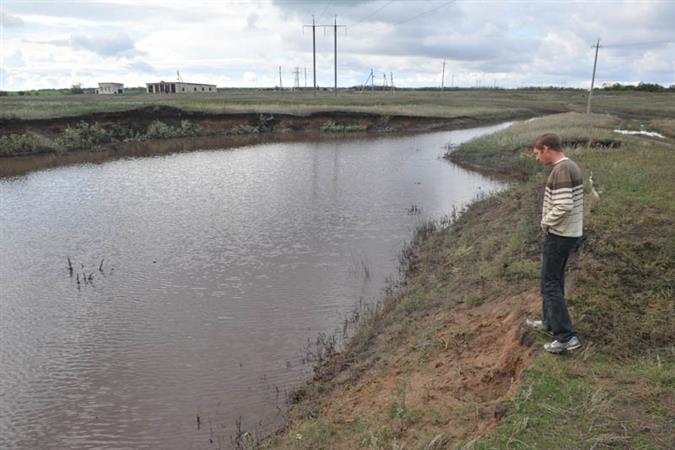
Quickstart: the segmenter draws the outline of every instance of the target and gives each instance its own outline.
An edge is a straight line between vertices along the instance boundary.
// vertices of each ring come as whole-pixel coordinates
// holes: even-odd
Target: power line
[[[328,7],[332,1],[333,0],[328,0],[325,4],[323,9],[319,15],[317,16],[316,20],[318,21],[323,15],[327,11]]]
[[[377,13],[382,10],[390,4],[394,2],[396,0],[390,0],[390,1],[386,3],[382,6],[371,13],[363,17],[353,25],[349,28],[353,28],[362,23],[366,20],[373,16]]]
[[[444,3],[433,8],[418,14],[412,17],[397,23],[393,24],[395,26],[410,22],[424,15],[428,14],[444,7],[450,4],[455,2],[457,0],[451,0],[449,1]]]

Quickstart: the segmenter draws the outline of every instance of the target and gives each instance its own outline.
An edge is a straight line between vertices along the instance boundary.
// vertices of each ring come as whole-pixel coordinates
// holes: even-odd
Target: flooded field
[[[402,137],[297,143],[268,143],[228,150],[210,150],[73,165],[34,172],[21,176],[0,178],[0,399],[0,448],[152,448],[175,449],[228,448],[236,427],[266,433],[282,422],[287,392],[311,375],[311,365],[304,363],[307,341],[341,328],[345,317],[360,304],[376,302],[389,277],[396,274],[398,253],[420,222],[448,215],[477,196],[501,188],[501,184],[440,159],[445,146],[508,126],[504,125]]]

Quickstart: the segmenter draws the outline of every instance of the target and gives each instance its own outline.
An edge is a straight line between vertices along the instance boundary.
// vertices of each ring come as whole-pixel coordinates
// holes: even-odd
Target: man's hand
[[[542,222],[540,225],[542,229],[545,234],[548,234],[549,229],[549,225],[547,225]]]

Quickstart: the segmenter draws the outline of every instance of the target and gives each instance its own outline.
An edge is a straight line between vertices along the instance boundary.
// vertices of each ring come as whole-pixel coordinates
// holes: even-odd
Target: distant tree
[[[653,92],[662,92],[668,90],[665,87],[655,83],[646,83],[640,82],[637,86],[633,85],[623,85],[619,83],[615,83],[610,86],[605,87],[604,90],[617,91],[630,91]]]
[[[658,84],[652,83],[644,83],[640,82],[636,88],[636,90],[640,91],[655,92],[660,92],[664,91],[664,87]]]
[[[7,96],[8,96],[8,92],[6,91],[0,91],[0,97]]]
[[[603,90],[614,91],[619,91],[626,90],[630,89],[630,86],[625,86],[619,83],[614,83],[611,85],[603,87]]]
[[[81,86],[81,83],[76,83],[71,86],[70,91],[71,94],[83,94],[84,92],[84,91]]]

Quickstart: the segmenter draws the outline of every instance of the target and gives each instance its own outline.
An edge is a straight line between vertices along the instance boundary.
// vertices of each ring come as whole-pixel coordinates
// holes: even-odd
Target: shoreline
[[[20,176],[32,171],[80,163],[99,163],[125,157],[152,156],[197,150],[228,149],[264,143],[311,141],[328,139],[373,138],[439,131],[446,131],[491,125],[510,120],[518,120],[534,117],[530,113],[502,116],[444,118],[356,113],[348,113],[340,111],[315,113],[305,116],[262,114],[224,114],[190,113],[174,108],[145,108],[123,113],[100,113],[51,119],[19,120],[0,120],[0,129],[5,136],[36,136],[41,145],[31,153],[0,156],[0,177]],[[84,123],[126,135],[134,135],[139,137],[96,144],[87,144],[88,148],[65,149],[57,144],[65,129]],[[149,137],[141,133],[158,120],[177,131],[186,119],[193,125],[196,132],[183,136]]]
[[[517,130],[504,130],[464,145],[452,159],[489,174],[509,172],[516,181],[509,189],[471,204],[454,223],[422,234],[412,255],[415,269],[408,272],[398,292],[390,294],[374,309],[363,314],[344,350],[316,367],[314,378],[293,392],[286,425],[259,443],[260,448],[415,448],[510,448],[515,442],[530,448],[586,448],[620,434],[625,446],[658,448],[672,436],[672,412],[663,409],[673,397],[673,338],[667,312],[672,307],[666,291],[673,272],[672,203],[667,202],[673,185],[662,182],[670,167],[662,162],[672,148],[670,143],[623,136],[607,142],[617,116],[560,114],[517,125]],[[523,326],[524,318],[535,316],[541,307],[538,290],[540,260],[540,191],[546,172],[523,157],[533,137],[544,130],[556,130],[570,146],[565,151],[582,166],[585,175],[602,176],[601,204],[587,204],[585,232],[579,251],[570,261],[565,290],[584,346],[581,351],[560,356],[547,354],[540,348],[547,338]],[[631,405],[629,415],[614,404]],[[619,227],[626,233],[619,237],[611,231]],[[630,338],[620,330],[631,329]],[[617,280],[608,288],[607,280]]]

